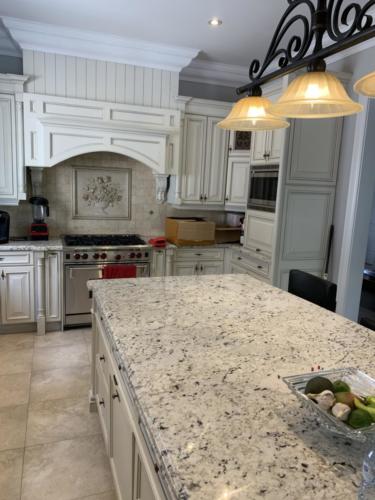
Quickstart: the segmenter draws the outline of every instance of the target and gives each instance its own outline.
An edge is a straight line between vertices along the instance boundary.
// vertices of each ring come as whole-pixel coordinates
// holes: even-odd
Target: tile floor
[[[50,333],[42,337],[26,334],[0,335],[0,500],[116,500],[110,468],[102,439],[98,415],[89,411],[88,399],[91,331],[87,329]]]

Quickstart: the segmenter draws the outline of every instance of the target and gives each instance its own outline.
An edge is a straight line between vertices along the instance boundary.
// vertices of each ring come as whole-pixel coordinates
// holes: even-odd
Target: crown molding
[[[186,81],[210,84],[231,87],[237,87],[248,82],[249,78],[248,73],[248,68],[243,66],[220,63],[196,59],[187,67],[181,72],[180,79]]]
[[[199,49],[147,42],[134,39],[96,32],[80,30],[48,24],[8,17],[3,17],[3,22],[10,33],[23,50],[31,50],[75,56],[91,59],[102,60],[179,72],[190,63],[193,58],[197,56]]]

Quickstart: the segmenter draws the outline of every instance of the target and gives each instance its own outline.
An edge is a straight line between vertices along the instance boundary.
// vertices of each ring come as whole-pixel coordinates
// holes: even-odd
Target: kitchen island
[[[134,492],[138,470],[134,471],[134,448],[139,444],[149,481],[138,498],[245,499],[261,498],[274,499],[355,499],[359,485],[364,446],[326,433],[298,402],[282,381],[283,376],[308,372],[317,365],[324,369],[354,366],[374,376],[372,332],[346,319],[245,275],[179,277],[89,282],[94,298],[92,396],[98,406],[117,487],[123,499],[128,498],[126,489]],[[128,425],[119,425],[116,403],[125,398]],[[108,367],[108,356],[112,364]]]

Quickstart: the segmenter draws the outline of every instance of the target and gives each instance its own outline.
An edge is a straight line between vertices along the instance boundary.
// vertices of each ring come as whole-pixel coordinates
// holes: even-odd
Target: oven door
[[[278,170],[256,170],[252,170],[250,178],[250,183],[248,204],[247,208],[251,209],[275,212],[277,194],[278,178]]]
[[[64,325],[69,326],[85,325],[91,323],[91,300],[87,286],[87,281],[101,279],[104,265],[90,264],[83,265],[75,264],[66,264],[64,271],[64,286],[65,304]],[[148,262],[136,263],[137,271],[137,277],[150,277],[150,266]],[[113,262],[109,264],[115,265]]]

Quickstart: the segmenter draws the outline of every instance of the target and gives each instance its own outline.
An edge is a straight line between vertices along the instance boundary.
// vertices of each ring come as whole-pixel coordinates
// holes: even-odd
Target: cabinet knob
[[[207,201],[208,198],[206,194],[204,197],[204,201]]]
[[[102,399],[99,401],[99,405],[105,407],[105,404],[104,399]]]
[[[195,270],[197,273],[198,269],[198,263],[195,267]]]
[[[102,354],[99,358],[99,360],[105,362],[105,356],[103,355]]]
[[[229,201],[229,196],[226,196],[225,199],[225,201]]]
[[[201,265],[200,268],[201,272],[203,272],[203,265]]]
[[[204,197],[201,193],[200,198],[200,200],[203,201]]]
[[[5,278],[5,275],[4,270],[2,270],[1,277],[4,281]]]
[[[258,253],[262,251],[260,250],[262,249],[256,248],[256,252],[258,252]]]
[[[259,269],[263,269],[263,266],[258,265],[257,268]]]
[[[241,261],[242,259],[242,257],[238,257],[238,260]]]
[[[115,392],[117,393],[112,394],[112,398],[113,400],[118,399],[120,402],[120,399],[118,391]]]

